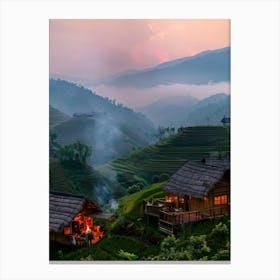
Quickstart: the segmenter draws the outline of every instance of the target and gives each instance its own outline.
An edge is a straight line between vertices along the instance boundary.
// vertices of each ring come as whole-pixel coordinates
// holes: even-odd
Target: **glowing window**
[[[222,195],[220,196],[215,196],[214,199],[214,205],[218,205],[227,204],[227,195]]]
[[[181,198],[180,196],[179,201],[180,203],[184,203],[184,198]]]

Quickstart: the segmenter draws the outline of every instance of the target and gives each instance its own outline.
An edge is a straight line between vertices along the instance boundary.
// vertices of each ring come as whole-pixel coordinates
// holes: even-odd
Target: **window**
[[[214,199],[214,205],[218,205],[227,204],[227,195],[222,195],[220,196],[215,196]]]
[[[179,198],[179,203],[184,203],[184,198],[182,197]]]

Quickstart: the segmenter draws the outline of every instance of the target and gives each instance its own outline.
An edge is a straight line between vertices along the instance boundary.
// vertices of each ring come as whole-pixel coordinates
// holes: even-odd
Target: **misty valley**
[[[230,125],[221,122],[223,118],[230,115],[230,96],[224,93],[218,93],[200,100],[192,96],[178,96],[162,98],[143,107],[132,109],[107,97],[103,97],[78,84],[59,79],[49,79],[50,103],[49,109],[50,203],[50,260],[57,260],[201,260],[229,260],[229,234],[230,230],[229,209],[228,174],[229,167],[223,160],[229,158],[230,146]],[[183,191],[166,191],[166,185],[173,181],[179,171],[190,162],[194,162],[190,177],[193,181],[196,175],[198,182],[205,178],[205,183],[226,193],[222,195],[205,192],[203,196],[191,195]],[[215,180],[206,178],[205,172],[220,174]],[[176,180],[175,187],[180,184]],[[218,159],[215,163],[211,159]]]

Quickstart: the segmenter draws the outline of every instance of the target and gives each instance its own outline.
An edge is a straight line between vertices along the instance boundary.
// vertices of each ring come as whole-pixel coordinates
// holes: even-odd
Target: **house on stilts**
[[[176,232],[182,224],[229,215],[230,215],[230,158],[221,158],[217,159],[211,158],[207,158],[200,161],[189,161],[172,176],[163,188],[166,193],[164,198],[148,200],[144,201],[144,213],[148,219],[157,219],[161,231],[171,234]]]

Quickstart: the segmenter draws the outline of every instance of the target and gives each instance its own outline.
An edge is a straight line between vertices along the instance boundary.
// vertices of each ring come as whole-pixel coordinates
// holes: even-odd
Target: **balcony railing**
[[[216,206],[211,208],[195,211],[187,211],[189,212],[177,210],[173,211],[168,211],[160,210],[159,221],[162,222],[168,223],[173,225],[184,224],[191,222],[197,221],[224,216],[229,215],[230,208],[229,205],[222,205],[220,206]]]
[[[157,217],[159,222],[159,229],[164,232],[169,233],[174,233],[174,229],[181,224],[187,224],[191,222],[195,222],[203,220],[217,218],[217,217],[226,216],[230,215],[230,205],[225,205],[215,206],[211,208],[204,209],[195,211],[184,211],[180,209],[174,209],[173,207],[169,207],[171,204],[167,202],[162,198],[153,199],[148,201],[146,199],[144,202],[144,214],[152,216]],[[171,209],[168,212],[167,209]]]
[[[160,199],[154,199],[150,201],[144,200],[144,213],[148,215],[159,217],[160,213],[160,212],[165,205],[164,203],[164,199],[158,198]]]

